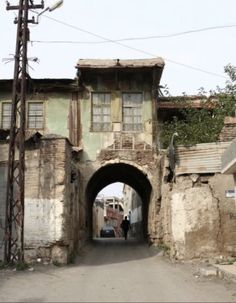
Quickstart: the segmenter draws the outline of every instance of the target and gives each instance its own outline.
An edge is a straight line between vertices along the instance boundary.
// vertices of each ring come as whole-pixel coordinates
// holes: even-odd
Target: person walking
[[[127,240],[128,230],[129,232],[130,227],[130,223],[128,219],[127,220],[127,216],[126,215],[121,224],[121,226],[125,240]]]

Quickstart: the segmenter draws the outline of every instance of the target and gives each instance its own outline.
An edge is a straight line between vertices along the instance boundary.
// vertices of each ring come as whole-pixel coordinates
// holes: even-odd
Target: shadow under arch
[[[152,187],[146,175],[141,170],[134,166],[130,164],[124,163],[112,163],[99,168],[93,175],[88,182],[85,194],[86,196],[86,211],[87,221],[89,232],[89,238],[92,239],[92,232],[93,228],[92,223],[92,209],[94,201],[98,193],[105,187],[113,183],[118,182],[124,183],[132,187],[139,195],[142,201],[143,225],[143,239],[147,238],[148,230],[148,213],[150,197],[151,197]]]

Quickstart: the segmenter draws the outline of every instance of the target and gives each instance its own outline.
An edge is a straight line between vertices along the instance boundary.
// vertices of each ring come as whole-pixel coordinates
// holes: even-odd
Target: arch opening
[[[140,198],[141,202],[142,212],[142,230],[140,235],[139,233],[139,238],[147,238],[148,230],[148,215],[149,205],[152,189],[152,187],[146,175],[139,169],[129,164],[123,163],[117,163],[113,164],[109,164],[97,170],[93,175],[89,181],[86,190],[86,215],[89,234],[89,238],[92,239],[93,237],[93,211],[94,213],[93,207],[97,196],[99,192],[107,186],[114,183],[119,182],[127,185],[135,191]],[[122,215],[128,215],[126,212]]]

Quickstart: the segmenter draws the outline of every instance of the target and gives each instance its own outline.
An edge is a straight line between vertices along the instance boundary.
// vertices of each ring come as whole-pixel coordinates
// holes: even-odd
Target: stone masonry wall
[[[28,263],[37,259],[48,262],[52,260],[56,262],[67,263],[70,253],[73,251],[74,245],[73,225],[77,219],[77,211],[74,212],[74,218],[71,214],[73,209],[76,209],[76,195],[74,191],[77,191],[76,182],[71,182],[71,147],[67,140],[63,138],[44,138],[35,143],[28,142],[26,147],[25,196],[25,228],[24,232],[25,244],[25,258]],[[0,195],[3,195],[4,189],[0,187]],[[6,201],[1,200],[1,209]],[[0,170],[0,178],[3,178],[3,174]]]

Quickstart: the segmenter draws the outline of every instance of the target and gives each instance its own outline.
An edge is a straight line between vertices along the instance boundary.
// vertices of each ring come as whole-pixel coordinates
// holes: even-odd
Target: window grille
[[[110,93],[93,93],[92,96],[92,130],[95,131],[111,131],[111,97]]]
[[[123,127],[124,132],[125,131],[133,131],[138,132],[142,131],[142,109],[143,97],[142,93],[123,93],[122,98],[123,103],[122,104]]]

